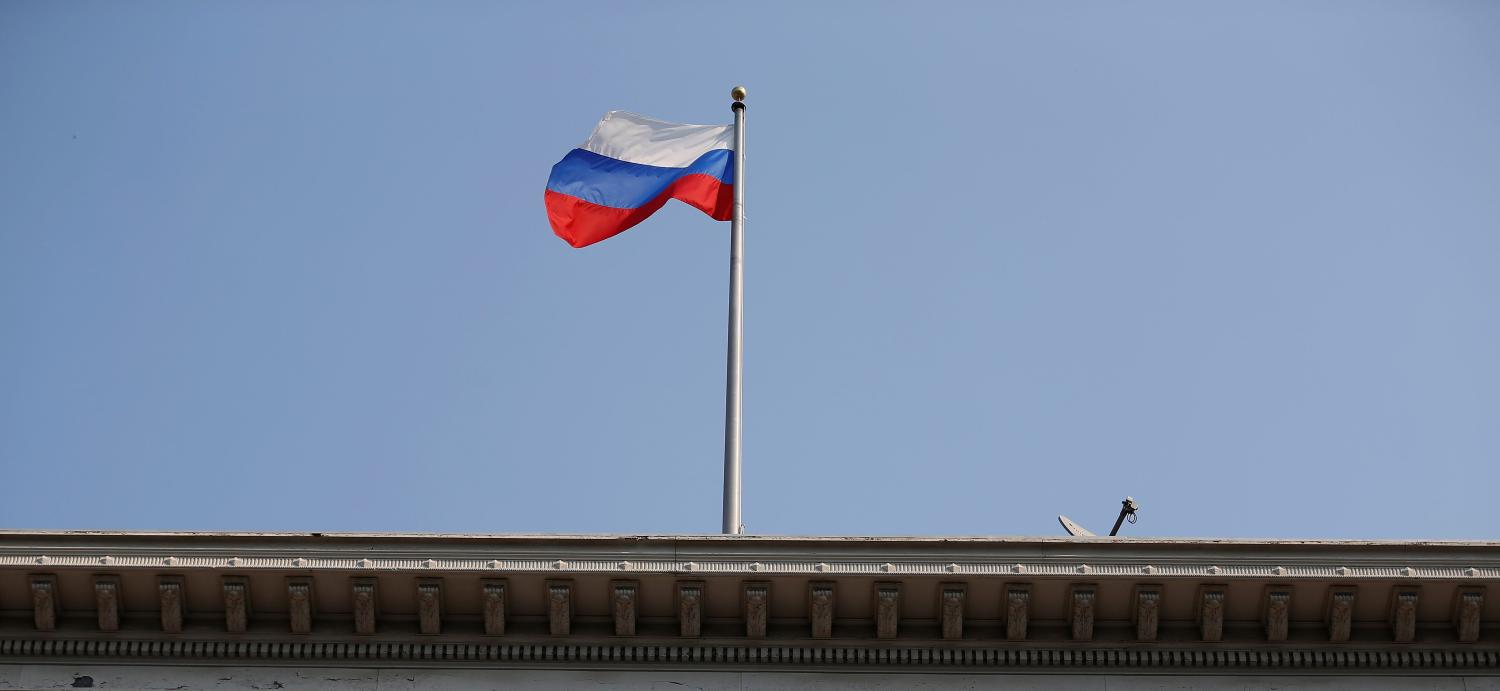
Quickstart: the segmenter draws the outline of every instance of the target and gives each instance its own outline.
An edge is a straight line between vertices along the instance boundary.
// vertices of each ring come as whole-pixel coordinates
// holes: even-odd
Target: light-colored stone
[[[1346,679],[1350,673],[1391,673],[1445,677],[1488,666],[1497,645],[1475,591],[1500,579],[1500,543],[1290,543],[1167,540],[851,539],[744,537],[419,536],[212,534],[19,534],[10,530],[0,541],[0,607],[9,603],[11,630],[0,638],[0,657],[74,664],[274,665],[470,669],[802,671],[819,674],[1075,672],[1151,675],[1303,673]],[[1331,586],[1364,591],[1352,604],[1353,644],[1327,643],[1316,626]],[[57,579],[50,602],[55,632],[34,632],[24,617],[35,560],[45,554]],[[546,579],[575,578],[569,614],[581,624],[564,636],[543,640],[548,614]],[[351,578],[372,578],[378,585],[378,632],[352,636]],[[687,577],[707,583],[698,604],[702,637],[677,639],[675,586]],[[155,625],[158,576],[182,577],[182,633],[165,633]],[[635,637],[607,637],[614,613],[607,585],[620,578],[635,581]],[[810,640],[810,578],[833,583],[831,640]],[[1068,640],[1076,618],[1073,585],[1096,585],[1091,641]],[[96,615],[109,619],[110,598],[100,599],[93,579],[107,569],[122,578],[115,596],[120,634],[96,632]],[[309,617],[280,596],[290,573],[321,582]],[[1010,643],[1012,595],[1003,580],[1026,578],[1034,587],[1017,627],[1025,641]],[[1214,627],[1198,590],[1203,583],[1222,583],[1233,596]],[[491,616],[481,581],[503,575],[514,604],[495,594]],[[788,591],[746,598],[743,578],[773,580]],[[946,564],[961,564],[972,591],[950,592]],[[439,601],[421,602],[416,583],[442,575]],[[246,634],[235,633],[239,603],[259,605]],[[480,637],[482,618],[496,619],[511,639]],[[290,636],[279,622],[309,620],[312,637]],[[1153,612],[1139,585],[1163,584]],[[246,579],[243,601],[226,585],[229,574]],[[1422,590],[1414,604],[1393,596],[1406,586]],[[417,636],[424,619],[441,625],[440,633]],[[1026,577],[1008,574],[1013,563],[1026,564]],[[1205,577],[1209,565],[1223,565],[1219,578]],[[1205,622],[1221,639],[1203,641]],[[1420,645],[1400,642],[1412,628]],[[560,573],[549,566],[560,558],[570,565]],[[1341,563],[1353,572],[1345,578],[1333,573]],[[831,564],[827,574],[816,574],[815,563]],[[1285,588],[1289,602],[1267,593]],[[1155,564],[1154,576],[1141,575],[1145,564]],[[979,610],[967,618],[968,597]],[[512,603],[518,616],[503,620]]]
[[[1485,587],[1460,587],[1455,594],[1453,606],[1452,621],[1458,641],[1465,643],[1472,643],[1478,641],[1481,630]]]
[[[944,640],[962,640],[964,635],[964,617],[967,592],[967,585],[963,583],[945,583],[940,586],[940,599],[941,635]]]
[[[893,639],[897,637],[899,628],[902,584],[886,582],[874,584],[874,599],[873,608],[875,612],[876,638],[881,639]]]
[[[292,634],[310,634],[312,629],[313,599],[313,582],[311,578],[303,576],[296,576],[287,578],[288,608],[289,629]]]
[[[1226,605],[1227,587],[1223,585],[1204,585],[1199,587],[1199,595],[1197,604],[1200,639],[1206,642],[1217,642],[1222,640]]]
[[[361,577],[351,579],[351,610],[353,621],[354,633],[360,635],[374,635],[377,630],[378,606],[377,579]]]
[[[612,604],[615,636],[636,636],[637,614],[637,601],[639,586],[638,581],[626,580],[616,580],[611,583]]]
[[[1031,589],[1030,584],[1014,583],[1005,585],[1005,605],[1006,639],[1010,641],[1025,641],[1028,635],[1029,613]]]
[[[416,588],[416,597],[419,632],[424,635],[439,635],[442,630],[443,606],[443,583],[441,578],[426,578],[418,580]]]
[[[679,625],[679,635],[684,638],[698,638],[701,634],[703,601],[705,596],[705,584],[701,581],[678,581],[677,586],[676,600]]]
[[[829,581],[810,582],[808,589],[808,617],[810,625],[810,636],[815,639],[826,639],[832,637],[832,627],[834,616],[834,583]]]
[[[1293,589],[1289,586],[1271,585],[1265,588],[1265,599],[1263,611],[1263,626],[1266,639],[1271,642],[1285,642],[1289,636],[1290,617]]]
[[[1076,641],[1091,641],[1093,638],[1097,589],[1096,584],[1072,584],[1069,589],[1070,613],[1070,629],[1072,639]]]
[[[481,603],[485,634],[492,636],[500,636],[505,634],[507,611],[507,589],[508,583],[506,579],[481,579]]]
[[[245,633],[248,627],[249,611],[249,581],[243,576],[225,576],[221,582],[224,607],[225,623],[226,632],[236,634]]]
[[[120,622],[120,581],[118,576],[112,575],[100,575],[94,577],[95,604],[98,630],[102,632],[115,632],[119,630]]]
[[[159,604],[161,628],[164,633],[173,634],[181,633],[183,624],[185,606],[184,579],[180,576],[162,576],[158,578]]]
[[[30,590],[33,613],[33,623],[36,630],[41,631],[52,631],[56,628],[57,618],[59,608],[56,589],[56,576],[51,574],[34,574],[29,577]]]
[[[1392,590],[1390,607],[1389,622],[1391,627],[1393,640],[1398,643],[1408,643],[1415,640],[1417,619],[1417,609],[1420,592],[1419,588],[1410,586],[1398,586]]]
[[[571,633],[572,609],[572,581],[568,580],[547,580],[549,633],[554,636],[567,636]]]
[[[1329,642],[1347,642],[1350,638],[1352,630],[1353,612],[1357,591],[1352,586],[1333,586],[1329,590],[1326,619],[1328,623]]]
[[[1160,603],[1163,585],[1158,584],[1140,584],[1135,587],[1135,607],[1133,611],[1133,618],[1136,628],[1136,640],[1142,642],[1153,642],[1157,640],[1159,628],[1160,612]]]
[[[742,584],[742,605],[746,637],[753,639],[761,639],[766,636],[769,616],[769,602],[771,583],[763,581],[747,581]]]

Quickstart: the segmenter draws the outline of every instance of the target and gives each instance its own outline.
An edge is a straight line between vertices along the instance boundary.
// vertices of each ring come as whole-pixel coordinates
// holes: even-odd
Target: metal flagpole
[[[745,113],[746,90],[742,85],[732,88],[734,120],[734,176],[731,233],[731,249],[726,398],[723,514],[722,532],[728,536],[744,532],[741,517],[741,474],[743,327],[743,268]]]

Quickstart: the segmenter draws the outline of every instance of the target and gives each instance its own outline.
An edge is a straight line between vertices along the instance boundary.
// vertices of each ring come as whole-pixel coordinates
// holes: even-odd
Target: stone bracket
[[[817,581],[809,583],[808,589],[808,603],[807,607],[812,639],[826,639],[832,637],[832,626],[834,618],[835,604],[834,598],[835,584],[830,581]]]
[[[419,632],[424,635],[437,635],[441,633],[442,627],[443,605],[443,582],[441,578],[419,578],[416,585],[416,598]]]
[[[742,584],[742,606],[745,625],[746,637],[754,639],[760,639],[766,636],[768,626],[771,584],[766,581],[747,581]]]
[[[703,602],[705,598],[705,585],[704,581],[677,581],[675,598],[679,624],[679,636],[686,638],[698,638],[701,634]]]
[[[248,578],[241,576],[225,576],[221,581],[225,618],[226,631],[230,633],[245,633],[248,627],[250,599]]]
[[[1199,625],[1201,640],[1209,642],[1218,642],[1222,640],[1224,624],[1227,593],[1227,586],[1220,584],[1206,584],[1199,587],[1196,603],[1197,614],[1196,618]]]
[[[52,574],[32,574],[29,578],[34,627],[39,631],[51,631],[55,629],[59,611],[56,576]]]
[[[959,640],[963,638],[965,604],[967,593],[967,585],[963,583],[942,583],[939,589],[939,609],[941,620],[941,634],[944,640]]]
[[[181,633],[185,611],[184,577],[176,575],[158,576],[159,607],[162,631],[171,634]]]
[[[287,578],[288,609],[289,628],[292,634],[307,634],[311,632],[314,607],[314,593],[313,578],[306,576],[293,576]]]
[[[1326,612],[1330,642],[1347,642],[1350,638],[1352,630],[1353,612],[1357,594],[1356,588],[1352,586],[1332,586],[1329,590]]]
[[[355,635],[374,635],[377,630],[378,608],[378,583],[375,578],[365,577],[351,578],[351,610]]]
[[[1029,607],[1031,592],[1030,583],[1010,583],[1005,585],[1005,605],[1006,639],[1010,641],[1025,641],[1028,635]]]
[[[1143,642],[1153,642],[1157,640],[1159,631],[1160,609],[1163,588],[1162,584],[1137,584],[1134,589],[1134,606],[1132,610],[1132,620],[1136,628],[1136,640]]]
[[[1285,585],[1267,585],[1264,591],[1264,599],[1262,615],[1264,632],[1267,640],[1271,642],[1283,642],[1287,640],[1289,635],[1291,607],[1293,590],[1291,586]]]
[[[1391,589],[1391,596],[1388,619],[1393,635],[1393,640],[1398,643],[1408,643],[1415,640],[1417,619],[1417,609],[1420,592],[1420,586],[1408,585],[1399,585]]]
[[[1089,641],[1093,639],[1097,591],[1096,584],[1089,583],[1071,584],[1069,588],[1068,606],[1071,636],[1074,641]]]
[[[505,634],[507,611],[508,583],[506,579],[482,579],[480,585],[485,635],[498,636]]]
[[[564,579],[547,579],[549,633],[554,636],[565,636],[570,634],[572,617],[572,597],[573,581]]]
[[[1460,587],[1455,594],[1452,617],[1455,634],[1459,642],[1472,643],[1478,641],[1481,630],[1485,588],[1481,586]]]
[[[639,585],[639,581],[629,580],[616,580],[611,582],[611,591],[614,626],[614,635],[625,637],[636,636]]]
[[[98,629],[102,632],[118,632],[120,624],[121,597],[120,580],[118,575],[96,575],[93,580]]]
[[[898,635],[900,616],[902,585],[896,582],[877,582],[873,588],[873,607],[876,630],[876,638],[881,639],[894,639]]]

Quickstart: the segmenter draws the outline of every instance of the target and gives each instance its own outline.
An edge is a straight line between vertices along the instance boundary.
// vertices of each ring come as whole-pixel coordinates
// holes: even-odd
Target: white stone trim
[[[1081,564],[1072,560],[1016,562],[976,561],[945,561],[895,562],[883,559],[866,561],[792,560],[679,560],[639,559],[624,564],[619,559],[560,559],[444,557],[342,557],[294,555],[248,556],[229,554],[176,556],[165,552],[90,554],[8,552],[0,548],[0,567],[95,568],[189,571],[203,569],[337,571],[479,572],[499,574],[530,573],[601,573],[727,575],[747,576],[800,575],[950,576],[954,574],[1005,576],[1022,573],[1030,577],[1075,577],[1084,572],[1091,578],[1150,576],[1154,578],[1189,577],[1223,579],[1249,578],[1254,579],[1339,579],[1500,580],[1500,565],[1462,562],[1411,565],[1400,563],[1353,565],[1342,563],[1226,563],[1222,560],[1194,562],[1126,562]]]

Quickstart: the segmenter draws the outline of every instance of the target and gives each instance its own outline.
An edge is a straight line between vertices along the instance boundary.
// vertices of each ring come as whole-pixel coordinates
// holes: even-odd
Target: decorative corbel
[[[290,632],[296,634],[309,634],[312,629],[313,600],[314,594],[312,578],[305,576],[294,576],[287,579],[288,604],[288,613]]]
[[[95,596],[98,628],[102,632],[118,632],[120,623],[120,604],[121,600],[120,579],[117,575],[96,575],[93,581]]]
[[[226,576],[221,580],[222,594],[224,606],[226,633],[245,633],[248,627],[249,603],[249,587],[248,578],[241,576]]]
[[[422,578],[417,581],[416,590],[416,598],[419,628],[419,632],[424,635],[436,635],[441,633],[442,623],[443,599],[442,578]]]
[[[1460,587],[1455,594],[1452,615],[1452,622],[1457,640],[1464,643],[1472,643],[1478,641],[1481,628],[1485,590],[1483,586]]]
[[[769,603],[770,583],[763,581],[749,581],[742,584],[743,610],[747,637],[754,639],[764,638],[767,632],[769,613]]]
[[[1069,589],[1069,614],[1072,639],[1078,641],[1091,641],[1093,636],[1097,591],[1096,584],[1072,584]]]
[[[1029,601],[1031,593],[1031,585],[1026,583],[1012,583],[1005,586],[1006,600],[1005,598],[1006,635],[1007,641],[1023,641],[1027,639],[1029,614]]]
[[[351,605],[354,629],[354,633],[361,635],[372,635],[376,633],[378,601],[377,582],[375,578],[360,577],[351,579],[351,592],[352,596]]]
[[[1197,611],[1201,640],[1208,642],[1218,642],[1222,640],[1227,592],[1227,587],[1223,585],[1201,585],[1198,590]]]
[[[180,576],[158,576],[158,588],[160,616],[162,631],[171,634],[181,633],[183,624],[185,604],[184,589],[184,579]]]
[[[565,636],[570,634],[571,630],[572,609],[571,605],[572,587],[572,580],[547,580],[549,632],[554,636]]]
[[[678,581],[675,595],[679,624],[679,636],[686,638],[698,638],[701,634],[702,611],[705,589],[705,583],[701,581]]]
[[[1407,643],[1415,640],[1417,617],[1417,607],[1421,587],[1413,585],[1398,585],[1392,588],[1390,605],[1389,620],[1394,642],[1401,643]]]
[[[1268,585],[1265,589],[1263,611],[1264,632],[1268,641],[1273,642],[1283,642],[1288,639],[1293,588],[1287,585]]]
[[[965,583],[945,583],[940,586],[940,601],[939,606],[942,636],[946,640],[959,640],[963,639],[964,615],[967,587]]]
[[[611,592],[613,608],[614,628],[614,636],[636,636],[639,583],[633,580],[617,580],[611,582]]]
[[[505,634],[507,610],[507,579],[481,579],[481,600],[482,604],[485,635],[498,636]]]
[[[1328,600],[1326,609],[1330,642],[1347,642],[1350,638],[1352,629],[1353,611],[1358,590],[1351,586],[1334,586],[1329,589]]]
[[[829,581],[809,583],[808,594],[808,613],[812,638],[819,639],[831,638],[835,604],[834,599],[834,583]]]
[[[900,616],[901,584],[894,582],[877,582],[873,588],[876,634],[877,639],[894,639],[898,633]]]
[[[1134,597],[1135,605],[1132,611],[1132,618],[1136,628],[1136,636],[1138,641],[1145,642],[1154,642],[1158,638],[1160,615],[1160,604],[1163,591],[1163,586],[1159,584],[1140,584],[1135,587]]]
[[[56,575],[51,574],[34,574],[29,577],[33,609],[34,626],[39,631],[55,631],[59,610]]]

